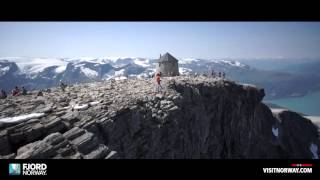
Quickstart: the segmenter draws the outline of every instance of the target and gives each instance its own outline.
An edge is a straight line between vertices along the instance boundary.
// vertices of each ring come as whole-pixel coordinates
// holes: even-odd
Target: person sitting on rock
[[[0,99],[5,99],[7,96],[6,92],[2,89],[1,88],[0,95]]]
[[[22,89],[22,95],[27,95],[27,91],[23,86]]]
[[[12,96],[19,96],[20,94],[20,90],[16,85],[15,87],[12,91]]]

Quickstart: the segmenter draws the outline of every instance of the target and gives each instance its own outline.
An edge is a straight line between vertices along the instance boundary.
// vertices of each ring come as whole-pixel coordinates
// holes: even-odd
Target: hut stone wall
[[[179,75],[178,62],[172,61],[168,61],[166,62],[158,62],[156,67],[156,71],[159,72],[161,72],[162,76],[177,76]]]
[[[171,55],[172,54],[166,53],[162,56],[160,54],[160,57],[157,63],[156,68],[156,72],[161,72],[162,76],[170,77],[171,76],[177,76],[179,75],[178,60]]]

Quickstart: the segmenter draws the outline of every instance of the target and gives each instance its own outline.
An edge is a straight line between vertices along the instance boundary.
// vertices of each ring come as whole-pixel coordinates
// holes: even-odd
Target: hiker
[[[212,70],[211,75],[213,78],[214,76],[214,70]]]
[[[221,78],[221,72],[219,72],[218,75],[219,78]]]
[[[223,79],[225,79],[225,73],[224,71],[222,75]]]
[[[22,89],[22,95],[27,95],[27,91],[23,86]]]
[[[16,96],[20,95],[20,90],[16,85],[15,87],[12,91],[12,96]]]
[[[5,99],[7,96],[6,92],[2,89],[1,90],[0,95],[0,99]]]
[[[161,78],[160,80],[161,75],[161,71],[160,73],[157,73],[155,77],[157,78],[155,78],[156,82],[156,92],[160,92],[159,91],[161,92],[163,88],[162,89],[161,82]]]
[[[65,91],[65,89],[67,85],[66,85],[62,82],[60,80],[60,88],[61,88],[64,93]]]
[[[41,89],[37,94],[37,96],[43,96],[43,93]]]

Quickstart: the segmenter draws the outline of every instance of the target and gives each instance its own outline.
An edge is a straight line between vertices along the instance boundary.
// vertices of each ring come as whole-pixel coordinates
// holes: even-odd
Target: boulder
[[[10,153],[11,151],[11,146],[9,142],[8,135],[7,137],[7,132],[6,130],[2,130],[1,132],[0,130],[0,155],[6,155]]]
[[[97,147],[98,143],[98,142],[97,138],[91,133],[87,132],[76,138],[71,141],[71,144],[76,147],[79,152],[83,154],[87,154],[93,150],[93,149]]]
[[[79,112],[77,111],[70,111],[65,114],[66,115],[61,116],[61,119],[71,124],[73,124],[78,121],[80,120],[79,117]]]
[[[57,149],[61,148],[60,144],[65,142],[65,140],[61,133],[52,133],[43,139],[43,140],[28,144],[18,149],[16,159],[38,159],[51,158],[56,155],[57,155]]]
[[[100,144],[97,148],[88,154],[84,156],[84,159],[101,159],[107,156],[110,152],[109,148],[106,146],[102,144]]]
[[[62,132],[66,130],[67,128],[66,124],[64,123],[63,122],[61,118],[57,117],[53,119],[52,119],[44,125],[45,128],[48,134],[56,132]]]
[[[85,132],[85,130],[78,127],[75,127],[71,129],[64,133],[63,135],[66,139],[71,140],[72,140],[84,134]]]

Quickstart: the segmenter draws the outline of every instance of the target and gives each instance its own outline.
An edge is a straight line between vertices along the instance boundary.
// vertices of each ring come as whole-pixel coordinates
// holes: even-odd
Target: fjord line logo
[[[10,163],[9,166],[9,175],[20,175],[21,173],[21,168],[20,164],[16,163]]]
[[[266,173],[312,173],[312,164],[291,164],[291,168],[263,168],[263,172]]]
[[[22,166],[22,174],[21,172],[21,168],[20,164],[16,163],[10,163],[9,166],[9,175],[37,175],[35,176],[42,175],[47,175],[47,165],[44,163],[23,163]]]
[[[24,163],[22,166],[22,175],[47,175],[47,165],[44,163]]]

